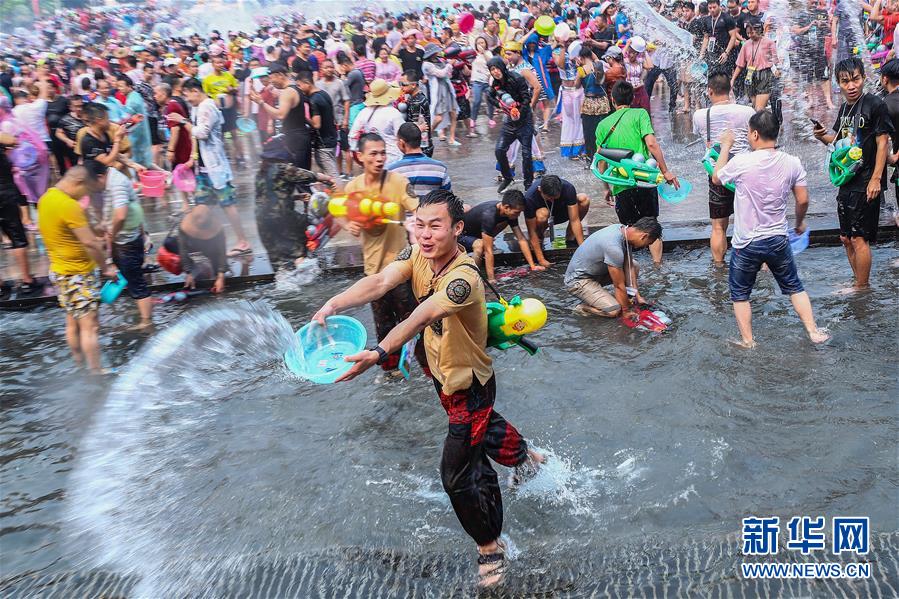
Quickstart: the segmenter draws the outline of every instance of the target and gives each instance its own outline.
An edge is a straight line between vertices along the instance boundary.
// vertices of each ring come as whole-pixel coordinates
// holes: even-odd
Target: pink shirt
[[[375,77],[383,79],[389,83],[398,80],[401,74],[399,66],[392,60],[388,58],[388,59],[385,63],[379,59],[375,62]]]
[[[758,42],[750,41],[745,42],[742,47],[738,56],[736,66],[744,68],[751,66],[758,70],[770,68],[775,64],[776,58],[776,43],[772,40],[768,38],[761,38]]]

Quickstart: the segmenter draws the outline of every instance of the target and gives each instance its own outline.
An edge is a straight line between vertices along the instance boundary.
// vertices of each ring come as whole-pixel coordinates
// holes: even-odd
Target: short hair
[[[397,138],[413,148],[418,148],[421,146],[422,138],[422,134],[421,130],[417,124],[412,122],[406,122],[400,126],[397,132]]]
[[[662,238],[662,226],[655,217],[642,217],[631,226],[636,229],[647,234],[651,243]]]
[[[313,80],[313,74],[311,70],[307,69],[301,69],[295,72],[295,77],[297,81],[301,81],[305,83],[312,84]]]
[[[96,160],[87,160],[84,165],[91,179],[95,180],[102,176],[106,175],[108,171],[108,166]]]
[[[405,71],[403,75],[410,84],[419,82],[421,76],[419,74],[415,69],[410,69]]]
[[[864,64],[860,58],[854,56],[842,60],[837,63],[834,68],[834,79],[839,82],[840,74],[845,73],[851,76],[853,73],[857,72],[864,76],[865,72]]]
[[[754,114],[749,120],[749,130],[757,132],[762,139],[769,141],[776,141],[779,133],[780,124],[774,114],[769,110],[762,110]]]
[[[269,74],[287,74],[287,70],[285,66],[279,63],[269,65]]]
[[[539,189],[544,195],[552,197],[560,197],[562,190],[562,181],[557,175],[547,175],[541,178],[539,185]]]
[[[713,5],[713,4],[721,6],[719,5],[721,4],[720,0],[707,0],[706,4],[709,5]]]
[[[462,201],[452,191],[439,189],[430,192],[419,201],[419,208],[429,205],[445,204],[453,224],[455,224],[463,220],[464,216],[464,206]]]
[[[167,96],[165,97],[170,97],[172,93],[172,86],[167,83],[160,83],[155,86],[155,88],[160,90]]]
[[[731,90],[731,81],[728,72],[722,69],[715,69],[708,75],[708,87],[715,95],[728,95]]]
[[[188,78],[182,85],[182,91],[189,91],[193,90],[198,91],[203,91],[202,83],[198,80],[194,78]]]
[[[125,55],[124,60],[129,67],[134,68],[137,66],[137,59],[135,56],[131,55]]]
[[[108,108],[103,104],[92,102],[84,104],[83,113],[83,117],[85,121],[91,123],[106,117],[108,117]]]
[[[899,59],[894,58],[883,64],[880,71],[880,75],[886,78],[891,83],[899,83]]]
[[[695,11],[695,6],[694,2],[690,1],[689,1],[681,3],[682,8],[687,8]]]
[[[634,97],[634,89],[631,83],[624,80],[619,80],[613,85],[612,92],[612,99],[617,107],[625,106],[629,106],[632,104]]]
[[[134,87],[135,84],[129,76],[123,73],[116,74],[116,80],[126,83],[130,87]]]
[[[517,210],[523,210],[525,206],[525,200],[523,192],[517,189],[513,189],[505,192],[502,197],[501,203],[504,205]]]
[[[361,153],[365,151],[366,145],[370,143],[385,143],[384,139],[380,135],[376,133],[366,133],[359,138],[357,145],[357,151]]]

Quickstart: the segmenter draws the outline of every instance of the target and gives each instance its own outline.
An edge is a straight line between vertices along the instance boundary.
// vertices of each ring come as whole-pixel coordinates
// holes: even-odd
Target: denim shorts
[[[224,208],[235,204],[234,189],[230,182],[222,189],[215,189],[207,173],[198,173],[196,176],[196,188],[194,196],[194,202],[199,205],[210,205],[208,206],[220,205]]]
[[[758,273],[763,263],[767,265],[785,296],[803,292],[804,288],[798,276],[794,258],[787,236],[782,235],[755,240],[744,248],[732,249],[729,272],[729,285],[732,302],[748,301]]]

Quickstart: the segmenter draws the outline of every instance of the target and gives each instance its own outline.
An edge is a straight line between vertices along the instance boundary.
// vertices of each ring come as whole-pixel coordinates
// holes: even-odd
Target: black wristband
[[[377,352],[379,356],[378,360],[375,364],[379,365],[383,364],[387,359],[389,355],[379,344],[369,350],[369,351],[373,351]]]

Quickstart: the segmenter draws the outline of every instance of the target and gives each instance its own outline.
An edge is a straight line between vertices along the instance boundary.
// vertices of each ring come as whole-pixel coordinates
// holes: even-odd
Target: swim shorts
[[[70,315],[78,319],[98,310],[100,299],[100,280],[95,270],[88,273],[67,275],[62,275],[50,272],[51,279],[57,287],[59,305]]]
[[[235,204],[236,200],[234,197],[234,186],[229,182],[224,188],[218,189],[214,188],[210,179],[207,173],[199,173],[196,177],[196,189],[194,197],[194,202],[198,205],[220,205],[224,208]]]
[[[734,205],[735,193],[724,186],[714,184],[709,177],[709,190],[708,194],[709,214],[711,219],[729,218],[734,212]]]
[[[659,217],[659,200],[656,188],[648,188],[634,187],[619,192],[615,197],[615,210],[621,224],[634,225],[641,217]]]
[[[472,236],[462,234],[459,238],[458,242],[464,247],[467,252],[474,252],[474,242],[480,238]]]
[[[580,278],[575,280],[568,287],[568,292],[576,297],[592,308],[598,309],[608,314],[613,314],[621,308],[616,298],[610,293],[604,289],[603,285],[609,285],[613,283],[607,274],[602,280],[597,280],[590,278]]]
[[[876,242],[878,229],[880,208],[882,202],[883,192],[874,200],[869,202],[865,191],[845,191],[841,189],[837,196],[837,209],[841,236],[850,238],[855,237],[862,237],[871,244]]]

